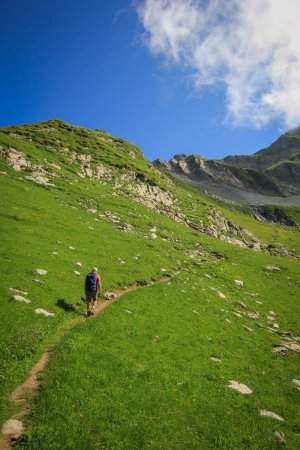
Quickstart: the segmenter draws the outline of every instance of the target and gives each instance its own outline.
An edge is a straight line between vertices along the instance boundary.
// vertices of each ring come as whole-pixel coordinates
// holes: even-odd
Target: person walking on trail
[[[86,301],[87,309],[86,316],[94,315],[95,308],[97,304],[98,297],[102,290],[101,278],[96,267],[93,267],[90,273],[86,275],[85,283],[85,287]]]

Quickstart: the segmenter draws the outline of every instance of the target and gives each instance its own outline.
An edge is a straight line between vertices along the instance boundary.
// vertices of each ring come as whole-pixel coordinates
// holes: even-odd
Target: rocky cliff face
[[[289,197],[300,194],[300,126],[283,135],[269,147],[261,150],[253,155],[229,156],[221,160],[209,160],[197,155],[187,155],[183,154],[175,155],[169,162],[159,159],[153,162],[157,168],[171,173],[181,179],[215,194],[240,200],[245,200],[251,203],[255,202],[255,194],[257,194],[258,203],[274,203],[273,197],[287,197],[287,204]]]

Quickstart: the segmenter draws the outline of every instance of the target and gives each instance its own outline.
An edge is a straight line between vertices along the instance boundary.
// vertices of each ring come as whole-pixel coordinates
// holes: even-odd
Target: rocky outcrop
[[[182,180],[207,191],[234,200],[245,200],[251,203],[250,196],[244,193],[248,192],[265,196],[265,203],[269,203],[268,197],[282,197],[300,194],[300,126],[283,135],[269,147],[261,150],[253,155],[229,156],[221,160],[209,160],[198,155],[177,154],[168,161],[158,159],[154,161],[154,165],[161,170],[171,173]]]

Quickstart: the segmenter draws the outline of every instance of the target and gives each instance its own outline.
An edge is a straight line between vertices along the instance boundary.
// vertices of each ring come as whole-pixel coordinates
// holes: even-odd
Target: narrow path
[[[38,391],[40,383],[39,384],[38,376],[44,369],[50,358],[50,349],[42,354],[39,360],[32,368],[27,379],[13,391],[10,397],[13,406],[17,407],[17,410],[6,423],[12,420],[20,421],[23,418],[30,412],[30,403],[28,399],[29,397]],[[123,295],[129,292],[148,287],[165,282],[179,275],[181,271],[178,271],[168,277],[163,277],[152,284],[143,286],[136,284],[129,286],[125,289],[116,290],[116,297],[111,300],[106,300],[99,302],[95,310],[95,315],[98,315],[111,304],[119,299]],[[10,450],[12,447],[14,433],[4,434],[1,430],[0,437],[0,450]],[[73,328],[77,324],[86,320],[92,320],[81,317],[71,322],[71,326],[67,326],[66,332]]]

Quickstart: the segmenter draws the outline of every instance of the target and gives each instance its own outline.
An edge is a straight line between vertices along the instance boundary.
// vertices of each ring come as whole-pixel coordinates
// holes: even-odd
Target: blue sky
[[[171,8],[172,0],[147,0],[134,3],[130,0],[26,0],[2,0],[0,20],[0,55],[1,59],[0,84],[0,126],[33,122],[56,118],[60,118],[76,125],[103,129],[138,145],[149,160],[159,157],[169,159],[174,153],[197,153],[209,158],[220,158],[229,154],[248,154],[268,145],[289,127],[281,114],[270,115],[263,124],[251,121],[257,111],[252,108],[248,116],[240,113],[250,106],[239,103],[239,109],[233,109],[239,99],[229,97],[231,85],[226,89],[221,79],[211,83],[203,82],[206,69],[189,56],[187,43],[194,42],[189,35],[185,35],[185,42],[180,41],[176,32],[181,27]],[[173,27],[172,36],[160,33],[166,22],[163,16],[166,11]],[[162,13],[153,10],[153,1],[157,7],[164,6]],[[190,10],[184,10],[183,16],[188,24]],[[192,8],[196,4],[191,0],[185,0],[184,4]],[[198,48],[204,59],[209,49]],[[173,5],[182,5],[182,0],[173,0]],[[216,79],[215,74],[209,71],[210,80]],[[206,30],[207,36],[212,31]]]

